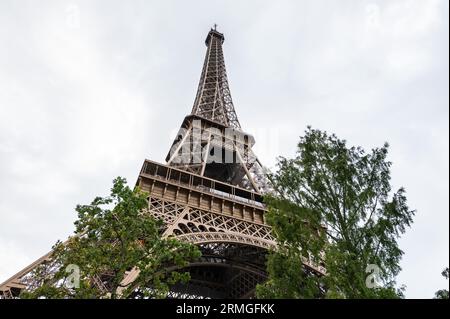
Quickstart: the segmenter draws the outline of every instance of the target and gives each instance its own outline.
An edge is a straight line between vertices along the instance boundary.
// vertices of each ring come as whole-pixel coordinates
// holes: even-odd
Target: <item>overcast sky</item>
[[[405,252],[398,283],[407,285],[406,297],[432,297],[435,291],[449,286],[439,273],[449,264],[449,31],[448,0],[439,0],[239,1],[48,1],[2,0],[0,4],[0,281],[4,280],[48,251],[57,239],[64,239],[73,232],[76,204],[89,202],[94,196],[107,194],[113,177],[121,175],[134,185],[145,157],[162,163],[183,118],[191,111],[205,52],[204,38],[214,22],[225,35],[224,51],[231,91],[238,116],[244,130],[255,135],[257,155],[266,166],[273,167],[278,155],[293,156],[298,139],[308,125],[335,133],[352,145],[360,145],[369,150],[389,141],[394,188],[405,186],[411,208],[417,209],[415,222],[399,243]]]

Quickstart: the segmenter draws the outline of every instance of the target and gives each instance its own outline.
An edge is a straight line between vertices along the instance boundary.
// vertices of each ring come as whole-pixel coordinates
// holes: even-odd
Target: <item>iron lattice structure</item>
[[[189,284],[172,286],[169,298],[251,298],[254,294],[256,285],[266,279],[265,262],[267,251],[277,247],[270,228],[265,222],[266,208],[262,202],[262,195],[271,189],[261,164],[253,152],[254,138],[242,130],[233,105],[226,73],[222,47],[224,36],[212,28],[206,39],[207,50],[196,97],[191,114],[185,117],[179,133],[166,158],[167,165],[145,160],[136,185],[149,193],[147,212],[156,218],[164,221],[164,236],[174,236],[181,240],[198,245],[202,253],[202,258],[187,268],[191,275]],[[44,262],[51,262],[51,252],[0,285],[0,298],[16,298],[22,289],[33,289],[38,283],[30,281],[30,273]],[[131,284],[138,274],[139,268],[128,271],[122,285]],[[324,273],[324,269],[304,259],[308,269],[317,273]],[[92,280],[107,291],[106,282],[101,275]]]
[[[224,35],[212,29],[208,35],[205,41],[207,48],[206,55],[196,96],[191,114],[195,114],[207,119],[220,123],[227,127],[241,128],[236,114],[232,100],[227,77],[222,47],[224,40]]]

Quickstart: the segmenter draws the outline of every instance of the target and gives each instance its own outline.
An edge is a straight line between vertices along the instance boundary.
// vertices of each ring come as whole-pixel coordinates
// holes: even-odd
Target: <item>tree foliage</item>
[[[193,245],[181,242],[173,238],[162,238],[162,222],[153,218],[144,210],[147,206],[146,194],[137,189],[131,190],[126,184],[126,180],[119,177],[114,180],[110,195],[106,197],[97,197],[88,205],[79,205],[75,208],[78,213],[78,219],[75,223],[76,228],[75,235],[64,243],[58,242],[53,248],[51,260],[38,267],[32,274],[32,279],[36,284],[36,288],[22,293],[21,298],[111,298],[142,297],[165,298],[172,284],[189,281],[189,273],[175,271],[201,256],[199,250]],[[67,271],[67,266],[79,267],[80,273],[79,288],[74,288],[67,284],[72,278],[73,273]],[[132,283],[124,283],[125,274],[135,267],[139,268],[139,274]]]
[[[438,290],[435,294],[435,299],[449,299],[449,290],[447,289],[440,289],[442,290]],[[448,280],[449,278],[449,267],[448,267],[444,269],[441,274],[442,274],[443,277]]]
[[[321,131],[309,128],[298,144],[297,154],[293,159],[279,158],[277,173],[269,175],[276,190],[275,194],[265,197],[269,210],[267,218],[280,247],[269,256],[268,266],[269,280],[257,288],[258,297],[303,298],[325,297],[332,298],[388,298],[402,296],[401,291],[394,289],[395,278],[401,269],[399,263],[403,253],[396,241],[412,223],[414,212],[408,208],[404,188],[392,192],[390,172],[391,162],[387,161],[388,145],[374,149],[367,153],[360,147],[348,147],[345,141]],[[303,260],[310,260],[315,264],[325,266],[326,276],[311,275],[309,268],[302,265]],[[378,288],[373,288],[374,278],[378,280]],[[370,272],[379,270],[379,276]]]

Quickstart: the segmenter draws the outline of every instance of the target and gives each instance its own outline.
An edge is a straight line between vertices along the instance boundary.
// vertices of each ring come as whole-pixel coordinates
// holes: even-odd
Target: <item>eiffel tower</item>
[[[262,194],[272,191],[262,166],[253,152],[254,138],[243,131],[236,114],[230,92],[223,54],[224,35],[214,28],[209,31],[205,41],[207,49],[197,92],[191,113],[186,116],[166,158],[166,165],[145,159],[136,184],[149,194],[147,212],[156,218],[165,221],[164,236],[174,236],[180,240],[195,244],[201,249],[202,258],[185,269],[192,275],[188,284],[179,284],[172,287],[169,298],[250,298],[254,296],[256,285],[266,280],[265,261],[268,250],[277,247],[270,228],[265,221],[266,208],[262,201]],[[37,266],[50,258],[50,252],[0,285],[0,297],[7,298],[17,297],[22,289],[30,289],[32,285],[29,274]],[[123,284],[131,283],[137,277],[139,269],[131,269],[126,275]],[[320,273],[324,271],[305,261],[308,267]]]

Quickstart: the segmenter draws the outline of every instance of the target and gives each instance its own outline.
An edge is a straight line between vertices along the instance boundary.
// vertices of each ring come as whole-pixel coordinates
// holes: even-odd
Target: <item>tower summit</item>
[[[242,130],[234,106],[230,91],[226,70],[222,46],[224,42],[224,35],[214,28],[209,31],[205,41],[207,48],[199,83],[191,114],[186,117],[166,159],[167,163],[171,166],[175,166],[198,174],[260,193],[270,191],[270,187],[262,166],[252,150],[255,141],[253,137]]]
[[[207,50],[195,101],[191,113],[222,124],[228,127],[241,128],[235,112],[228,83],[222,47],[224,40],[224,35],[212,28],[206,38],[205,42]]]

